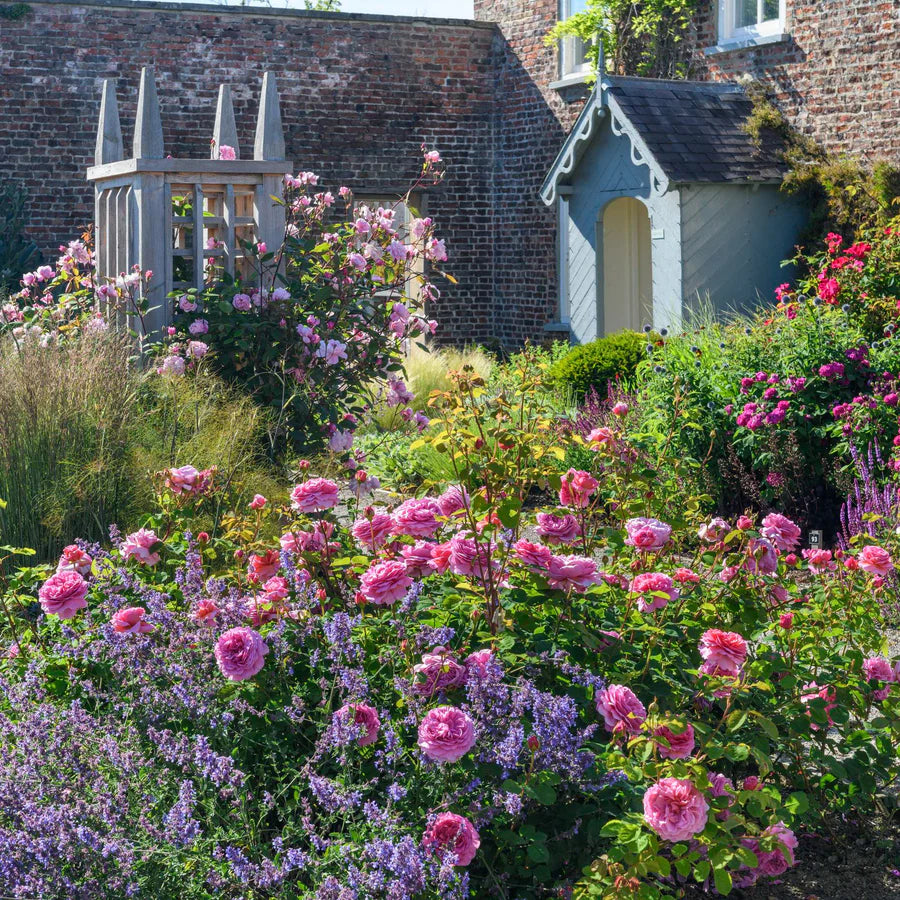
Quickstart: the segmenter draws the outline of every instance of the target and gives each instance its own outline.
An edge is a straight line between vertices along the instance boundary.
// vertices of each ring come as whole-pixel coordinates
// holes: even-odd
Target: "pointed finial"
[[[153,69],[145,66],[141,71],[140,87],[135,125],[133,148],[133,157],[138,158],[160,159],[164,157],[163,135],[159,104]]]
[[[603,36],[602,31],[597,31],[594,36],[593,41],[596,45],[598,50],[597,71],[597,77],[601,78],[606,75],[606,63],[604,51]]]
[[[95,165],[101,165],[122,160],[124,155],[124,149],[116,96],[116,79],[104,79],[95,150]]]
[[[240,158],[235,120],[230,85],[220,85],[211,150],[211,158],[220,159],[219,147],[226,146],[233,148],[236,160]]]
[[[281,119],[279,98],[275,78],[270,72],[265,72],[263,80],[254,145],[254,160],[285,160],[285,142]]]

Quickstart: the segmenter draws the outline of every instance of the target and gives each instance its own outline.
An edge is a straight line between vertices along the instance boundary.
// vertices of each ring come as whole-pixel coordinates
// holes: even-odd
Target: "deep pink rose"
[[[677,600],[679,596],[679,591],[675,586],[672,579],[663,573],[643,573],[636,576],[630,584],[630,593],[640,595],[637,606],[641,612],[648,612],[664,608],[671,601]]]
[[[450,812],[444,812],[436,817],[423,836],[423,845],[434,850],[441,859],[447,854],[454,854],[456,866],[467,866],[472,862],[480,845],[480,836],[468,819]]]
[[[219,637],[215,649],[215,656],[220,670],[225,677],[233,681],[242,681],[253,677],[263,668],[264,658],[269,649],[260,634],[251,628],[240,626],[228,630]]]
[[[668,543],[671,532],[671,526],[653,518],[638,517],[626,520],[625,527],[628,536],[625,543],[638,549],[650,551],[660,549]]]
[[[536,517],[537,523],[537,532],[547,544],[556,545],[571,544],[581,535],[581,528],[573,515],[569,514],[562,516],[558,516],[548,513],[538,513]]]
[[[792,550],[798,545],[802,530],[792,521],[779,513],[770,513],[762,521],[761,534],[767,539],[779,550],[785,552]]]
[[[814,681],[806,684],[802,687],[801,701],[808,705],[815,700],[820,699],[824,701],[824,712],[828,725],[834,725],[830,712],[836,705],[836,692],[834,688],[828,685],[820,686]],[[810,724],[813,730],[819,730],[819,725],[814,722]]]
[[[716,629],[709,629],[702,635],[699,645],[701,655],[706,663],[723,673],[733,675],[739,674],[746,660],[748,650],[746,642],[742,636],[736,633],[723,631]]]
[[[194,495],[203,493],[208,486],[210,474],[208,471],[201,472],[192,466],[188,465],[178,468],[173,468],[166,471],[166,487],[176,496],[181,494]]]
[[[291,495],[292,507],[302,513],[311,513],[329,509],[337,505],[339,496],[338,486],[334,482],[324,478],[312,478],[294,487]]]
[[[440,762],[456,762],[468,753],[475,744],[475,735],[474,724],[466,713],[454,706],[441,706],[429,711],[420,723],[418,731],[418,746],[429,759]]]
[[[454,574],[464,577],[474,577],[482,580],[486,580],[490,572],[495,566],[492,556],[492,552],[495,548],[493,542],[479,541],[472,537],[467,537],[463,534],[457,534],[449,541],[449,568]]]
[[[761,876],[776,877],[784,874],[795,862],[795,853],[798,843],[795,834],[780,821],[774,825],[768,827],[761,835],[767,847],[775,844],[772,850],[762,850],[760,839],[750,837],[742,839],[741,843],[756,855],[758,864],[754,869],[741,868],[733,883],[740,888],[747,888],[753,886]]]
[[[567,591],[573,590],[582,593],[586,591],[591,585],[599,583],[602,579],[593,560],[589,558],[572,555],[560,556],[552,555],[547,568],[547,577],[551,587]]]
[[[833,559],[832,551],[821,549],[803,549],[802,554],[803,558],[807,560],[810,571],[816,574],[822,574],[836,569],[836,564]]]
[[[562,478],[559,493],[560,505],[578,508],[587,508],[590,504],[592,497],[600,483],[590,473],[580,470],[570,469]]]
[[[434,543],[427,541],[417,541],[413,546],[403,546],[400,552],[405,564],[407,574],[413,578],[422,578],[434,573],[433,554]]]
[[[512,549],[516,556],[528,567],[540,570],[545,569],[549,564],[553,552],[547,547],[541,544],[537,544],[524,539],[522,539],[513,544]]]
[[[111,622],[115,631],[119,633],[144,634],[153,631],[153,626],[144,620],[146,612],[142,607],[132,607],[117,611],[112,617]]]
[[[466,667],[458,662],[450,650],[437,645],[431,652],[423,654],[421,661],[413,667],[415,689],[419,693],[429,697],[437,693],[464,686],[467,679],[467,672]]]
[[[281,601],[288,597],[289,593],[289,586],[287,580],[281,576],[273,576],[266,581],[263,586],[264,595],[267,602],[276,603]]]
[[[612,732],[618,734],[622,732],[633,734],[639,733],[647,716],[646,709],[631,689],[625,686],[614,684],[600,690],[596,697],[596,708],[603,718],[607,729]]]
[[[686,841],[703,831],[707,822],[709,806],[707,801],[690,780],[670,777],[662,779],[646,791],[643,798],[644,816],[649,826],[663,839],[671,842]]]
[[[879,681],[887,683],[892,683],[895,679],[893,669],[889,660],[883,657],[877,656],[864,659],[863,666],[863,672],[864,676],[867,681]]]
[[[374,513],[371,518],[362,517],[356,520],[351,529],[351,533],[361,546],[368,550],[373,551],[384,545],[391,533],[394,523],[390,515],[383,513]]]
[[[64,570],[54,574],[44,582],[38,593],[40,603],[45,613],[49,615],[55,615],[64,620],[72,618],[78,610],[86,608],[87,604],[85,599],[90,588],[82,575],[73,570]]]
[[[68,570],[74,571],[86,578],[90,575],[93,560],[90,555],[75,545],[69,545],[64,548],[58,563],[57,572]]]
[[[254,510],[258,510],[264,508],[268,502],[266,497],[259,494],[255,494],[251,501],[249,505],[250,509]]]
[[[587,440],[591,450],[595,452],[603,446],[611,445],[615,439],[615,435],[611,428],[601,426],[592,430],[588,435]]]
[[[350,704],[342,707],[335,715],[341,722],[346,723],[351,722],[362,731],[356,742],[361,747],[369,745],[377,741],[379,735],[381,722],[375,708],[362,704]]]
[[[404,502],[393,511],[393,534],[422,538],[432,538],[441,526],[436,516],[442,516],[441,509],[437,501],[431,498],[414,498]]]
[[[267,550],[263,555],[255,554],[251,555],[248,567],[248,577],[255,585],[266,581],[278,573],[281,565],[280,552],[273,550]]]
[[[215,618],[219,611],[218,607],[212,599],[202,599],[196,605],[192,614],[194,621],[202,623],[211,623]]]
[[[488,648],[472,652],[465,660],[466,669],[469,674],[475,673],[480,677],[484,677],[489,673],[491,665],[495,662],[494,652]]]
[[[391,605],[398,600],[403,598],[413,582],[406,572],[406,566],[402,561],[391,560],[371,566],[362,576],[361,581],[360,592],[364,598],[375,605]]]
[[[667,759],[683,759],[689,757],[693,751],[695,744],[694,728],[688,723],[684,729],[678,732],[666,725],[657,726],[653,732],[654,737],[664,738],[668,745],[658,741],[656,741],[660,756]]]
[[[867,545],[860,552],[858,556],[859,567],[871,574],[883,577],[894,569],[890,556],[887,551],[880,547],[875,545]]]
[[[159,562],[160,556],[158,552],[150,552],[153,546],[161,542],[152,530],[140,529],[126,537],[120,548],[124,560],[133,559],[142,564],[153,566]]]
[[[450,485],[437,499],[438,504],[442,515],[448,517],[465,510],[469,504],[469,499],[468,494],[465,489],[457,485]]]

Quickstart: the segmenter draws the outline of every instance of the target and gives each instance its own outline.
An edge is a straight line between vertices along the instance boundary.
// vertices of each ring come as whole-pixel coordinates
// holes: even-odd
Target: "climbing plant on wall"
[[[588,56],[592,63],[593,73],[597,71],[601,45],[607,71],[617,74],[662,78],[684,78],[690,74],[689,38],[693,26],[692,17],[696,7],[696,0],[587,0],[586,9],[558,23],[547,37],[547,42],[552,43],[564,37],[578,37],[589,44]],[[600,44],[593,41],[599,34]]]

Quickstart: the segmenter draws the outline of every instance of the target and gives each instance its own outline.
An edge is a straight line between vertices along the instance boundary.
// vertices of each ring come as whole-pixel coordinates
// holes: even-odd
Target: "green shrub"
[[[638,365],[646,356],[647,336],[636,332],[623,331],[574,348],[553,366],[553,376],[559,385],[570,389],[577,399],[583,398],[593,385],[601,396],[605,396],[608,382],[617,378],[632,379]]]
[[[0,297],[13,290],[17,285],[22,273],[39,265],[41,261],[41,254],[35,242],[24,236],[24,210],[26,199],[25,192],[17,183],[0,181]]]

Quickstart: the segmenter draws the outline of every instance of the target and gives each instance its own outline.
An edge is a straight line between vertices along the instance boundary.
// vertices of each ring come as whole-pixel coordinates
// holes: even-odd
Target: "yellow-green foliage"
[[[463,349],[449,348],[427,351],[414,345],[405,363],[407,385],[416,397],[411,405],[414,410],[425,410],[429,396],[434,391],[447,391],[451,385],[448,373],[470,367],[487,381],[496,365],[493,359],[482,347],[468,347]],[[398,409],[382,404],[375,410],[374,420],[381,429],[390,430],[405,426]]]

